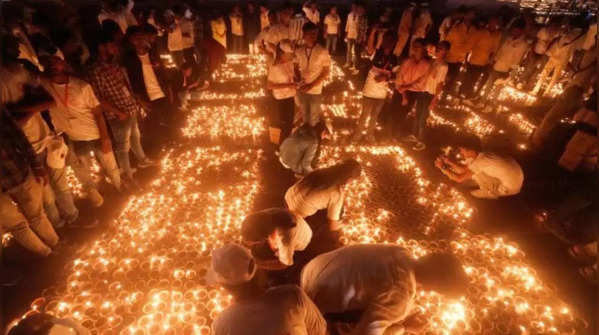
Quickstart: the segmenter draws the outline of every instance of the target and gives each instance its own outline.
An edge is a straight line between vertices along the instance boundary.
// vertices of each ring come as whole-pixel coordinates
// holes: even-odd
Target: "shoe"
[[[494,200],[498,198],[497,196],[493,195],[488,192],[481,189],[479,189],[471,192],[471,195],[477,198],[482,199],[487,199]]]
[[[98,219],[94,219],[90,221],[80,222],[73,223],[68,225],[67,228],[76,229],[92,229],[98,226],[100,222],[99,221]]]
[[[0,286],[3,287],[10,287],[15,286],[22,280],[23,276],[23,274],[19,271],[13,268],[11,268],[3,266],[1,271],[0,272]]]
[[[406,137],[403,140],[407,142],[414,142],[414,143],[418,142],[418,140],[414,135],[410,135]]]
[[[92,189],[92,190],[88,192],[87,198],[91,201],[93,206],[96,207],[100,207],[103,205],[104,201],[103,197],[100,194],[96,189]]]
[[[426,149],[426,145],[423,143],[421,142],[417,142],[413,145],[412,149],[416,151],[421,151],[425,149]]]
[[[147,158],[146,159],[142,161],[137,164],[138,167],[143,169],[144,168],[152,167],[153,166],[157,166],[158,164],[158,163],[154,161]]]

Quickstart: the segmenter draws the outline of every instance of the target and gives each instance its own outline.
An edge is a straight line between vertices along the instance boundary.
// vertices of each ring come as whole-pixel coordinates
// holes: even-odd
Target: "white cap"
[[[293,50],[292,43],[287,39],[283,39],[285,40],[281,40],[279,44],[279,47],[283,52],[287,53],[291,53],[295,52]]]
[[[249,250],[238,244],[230,243],[220,248],[213,250],[212,255],[211,265],[206,276],[206,280],[208,284],[235,285],[241,284],[250,281],[253,277],[256,271],[256,267],[255,262]]]

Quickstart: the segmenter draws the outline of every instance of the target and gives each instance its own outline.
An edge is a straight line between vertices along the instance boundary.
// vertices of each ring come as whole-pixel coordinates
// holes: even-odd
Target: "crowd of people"
[[[188,108],[190,91],[210,88],[212,75],[228,53],[265,55],[268,71],[266,82],[280,135],[275,139],[281,164],[295,173],[298,181],[283,195],[287,207],[268,209],[249,215],[242,224],[241,244],[230,244],[213,251],[208,281],[228,289],[236,301],[213,322],[214,334],[252,334],[259,328],[263,334],[379,334],[402,331],[417,333],[426,324],[413,307],[417,284],[451,297],[462,294],[466,281],[462,267],[452,254],[433,254],[413,261],[401,247],[390,245],[348,246],[297,261],[297,253],[310,254],[310,244],[317,233],[305,220],[321,210],[326,210],[327,224],[318,229],[335,233],[343,227],[342,212],[346,188],[362,173],[359,162],[350,160],[325,168],[315,166],[320,144],[334,130],[322,111],[323,88],[334,60],[341,61],[351,76],[365,75],[361,113],[348,142],[406,141],[416,151],[426,150],[428,113],[442,106],[463,104],[492,113],[500,87],[509,84],[533,96],[553,96],[554,90],[563,89],[531,138],[531,145],[540,152],[555,144],[553,132],[568,117],[578,128],[561,148],[558,165],[569,171],[596,171],[598,154],[596,102],[596,17],[535,17],[531,11],[516,13],[504,9],[483,15],[475,8],[461,6],[445,17],[434,17],[427,2],[371,10],[360,2],[353,2],[347,15],[341,14],[346,8],[309,1],[301,6],[234,3],[230,11],[220,11],[202,2],[193,6],[182,1],[167,8],[139,1],[104,0],[92,15],[55,3],[53,10],[26,6],[15,0],[5,7],[2,31],[2,63],[0,69],[0,215],[1,229],[27,250],[46,258],[60,248],[58,228],[91,228],[97,223],[79,214],[66,170],[72,169],[91,205],[101,207],[105,197],[93,177],[94,157],[116,193],[134,192],[140,187],[134,172],[156,165],[143,149],[167,144],[175,134],[178,110]],[[435,166],[452,181],[472,184],[474,197],[491,200],[520,193],[524,183],[524,170],[514,158],[481,149],[480,144],[469,141],[436,159]],[[585,264],[580,274],[593,281],[597,281],[596,244],[597,218],[596,201],[591,190],[557,209],[545,222],[545,228],[573,246],[570,255]],[[54,327],[76,327],[39,315],[35,321],[21,323],[14,334],[35,334],[27,327],[44,322],[46,334]],[[144,129],[160,129],[160,136],[144,137]],[[377,131],[380,120],[386,138]],[[3,277],[2,285],[15,284]],[[337,55],[344,46],[346,55]]]

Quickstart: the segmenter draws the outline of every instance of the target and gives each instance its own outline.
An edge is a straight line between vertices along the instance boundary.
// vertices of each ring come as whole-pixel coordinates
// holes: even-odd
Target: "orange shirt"
[[[472,28],[469,33],[471,37],[471,54],[469,63],[478,66],[487,66],[490,62],[490,56],[496,52],[500,46],[502,35],[500,31],[492,32],[484,28],[482,29]]]
[[[451,44],[446,60],[449,63],[457,63],[464,62],[467,54],[470,50],[470,35],[469,37],[470,29],[465,23],[461,22],[453,26],[450,30],[445,39]]]

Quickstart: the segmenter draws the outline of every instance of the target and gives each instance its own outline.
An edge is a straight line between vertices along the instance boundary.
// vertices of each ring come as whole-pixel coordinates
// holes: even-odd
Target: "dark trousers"
[[[461,89],[461,93],[464,94],[466,98],[474,98],[475,96],[480,90],[482,86],[486,81],[488,77],[489,73],[489,66],[481,66],[470,64],[468,66],[467,73]]]
[[[196,65],[198,62],[196,58],[196,52],[195,47],[191,47],[183,50],[183,55],[185,62],[187,62]]]
[[[414,101],[411,103],[415,106],[416,112],[415,118],[413,126],[413,134],[418,140],[422,141],[424,137],[424,132],[426,128],[426,122],[430,112],[429,106],[434,96],[427,92],[409,92],[412,96],[408,98]]]
[[[288,98],[286,99],[280,99],[282,100],[273,99],[273,105],[275,110],[277,111],[278,119],[276,123],[281,129],[281,135],[280,140],[281,142],[290,135],[293,127],[294,113],[295,109],[295,105],[294,98]]]
[[[462,63],[457,62],[459,63],[448,63],[448,70],[446,78],[446,82],[444,92],[448,93],[449,94],[455,94],[456,86],[456,82],[458,78],[459,74],[459,71],[462,64]]]
[[[403,106],[402,103],[403,99],[401,94],[395,92],[391,103],[392,109],[390,121],[391,125],[390,126],[392,137],[398,138],[400,135],[402,126],[405,121],[406,116],[414,107],[416,110],[416,115],[415,120],[412,126],[413,135],[421,140],[426,126],[426,121],[430,112],[428,108],[433,97],[432,95],[427,92],[418,92],[408,91],[406,95],[408,100],[407,105]]]
[[[244,53],[244,36],[232,35],[232,43],[231,52],[236,54],[240,54]]]

